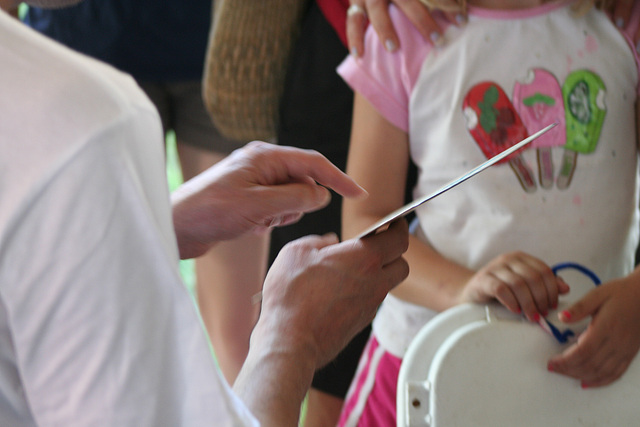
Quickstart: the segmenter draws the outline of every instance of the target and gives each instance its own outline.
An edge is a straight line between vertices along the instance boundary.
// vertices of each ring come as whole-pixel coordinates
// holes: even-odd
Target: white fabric
[[[589,69],[604,80],[606,114],[595,152],[578,155],[577,168],[568,189],[538,187],[534,193],[526,193],[508,164],[497,165],[425,205],[417,211],[421,229],[431,245],[446,257],[475,270],[501,253],[522,249],[551,265],[560,262],[578,262],[595,271],[604,281],[628,274],[634,266],[634,252],[638,242],[638,178],[634,103],[637,97],[638,70],[634,53],[623,36],[603,13],[593,10],[583,17],[575,18],[568,4],[551,3],[539,8],[522,11],[491,11],[471,7],[468,25],[461,29],[450,26],[445,33],[446,47],[440,50],[427,48],[406,18],[397,13],[392,14],[397,28],[402,28],[400,46],[417,48],[389,56],[375,46],[379,41],[370,35],[365,50],[374,54],[359,61],[348,59],[339,70],[351,85],[366,96],[384,86],[386,90],[369,99],[390,121],[409,133],[412,158],[420,171],[414,194],[417,198],[430,193],[487,159],[467,128],[463,105],[464,98],[475,84],[485,81],[498,82],[512,102],[514,85],[536,68],[547,70],[562,84],[571,71]],[[401,358],[412,338],[435,313],[389,296],[383,304],[374,322],[374,332],[383,346]],[[538,179],[536,149],[529,149],[523,155]],[[557,175],[564,147],[552,147]],[[403,99],[407,99],[402,109],[408,113],[405,120],[395,107]],[[397,88],[386,83],[391,80],[403,81]]]
[[[258,424],[234,395],[216,369],[198,313],[177,272],[178,258],[165,175],[162,130],[155,109],[130,77],[46,39],[0,12],[0,80],[3,84],[0,99],[0,334],[0,426],[233,426]]]

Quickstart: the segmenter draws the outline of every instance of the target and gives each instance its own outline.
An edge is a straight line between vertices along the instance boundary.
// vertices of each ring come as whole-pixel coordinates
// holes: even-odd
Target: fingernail
[[[464,25],[467,21],[467,19],[465,15],[461,14],[457,14],[455,18],[456,21],[458,25]]]
[[[439,46],[443,43],[443,39],[440,33],[439,33],[435,31],[430,34],[430,38],[432,42],[435,46]]]
[[[533,318],[534,322],[539,322],[540,318],[540,314],[536,312],[535,314],[534,312]]]
[[[351,50],[351,54],[354,58],[358,58],[359,57],[359,53],[356,47],[352,47]]]
[[[572,315],[571,314],[568,310],[565,310],[561,312],[562,316],[567,320],[571,320]]]
[[[553,303],[552,305],[552,309],[555,309],[553,310],[557,309],[558,305],[557,303]]]
[[[547,370],[550,372],[554,372],[554,366],[549,362],[547,366]]]
[[[581,388],[583,389],[587,389],[591,387],[587,384],[583,382],[581,384]]]
[[[392,40],[388,39],[385,42],[385,46],[388,51],[390,52],[394,52],[396,49],[396,45]]]
[[[624,28],[625,22],[624,23],[624,18],[620,17],[615,20],[616,27],[617,26],[619,28]]]

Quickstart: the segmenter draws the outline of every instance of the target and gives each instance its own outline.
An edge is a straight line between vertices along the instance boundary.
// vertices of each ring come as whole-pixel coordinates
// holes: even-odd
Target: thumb
[[[276,215],[311,212],[323,208],[331,201],[331,193],[323,186],[313,183],[296,182],[292,183],[263,187],[261,189],[263,200],[267,201],[268,205],[274,210],[273,214]]]
[[[558,313],[559,320],[565,323],[573,323],[581,320],[588,316],[593,315],[602,305],[606,299],[606,294],[600,290],[603,288],[596,288],[568,308]]]

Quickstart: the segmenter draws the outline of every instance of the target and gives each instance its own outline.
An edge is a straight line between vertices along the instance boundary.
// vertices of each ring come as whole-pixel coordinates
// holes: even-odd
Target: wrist
[[[297,340],[283,331],[279,333],[259,322],[252,334],[250,349],[242,369],[234,385],[234,390],[241,398],[257,419],[265,426],[298,425],[301,405],[311,384],[316,367],[316,359],[314,346],[308,344],[307,340]]]

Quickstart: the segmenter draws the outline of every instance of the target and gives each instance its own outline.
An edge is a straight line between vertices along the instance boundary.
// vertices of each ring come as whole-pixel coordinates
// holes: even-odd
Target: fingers
[[[271,144],[264,144],[268,147],[261,147],[280,152],[277,155],[285,168],[286,178],[288,181],[305,182],[315,181],[333,190],[344,197],[357,198],[366,197],[368,193],[351,178],[334,165],[320,153],[314,150],[304,150],[291,147],[276,146]],[[271,184],[276,184],[279,182],[274,182]]]
[[[601,328],[590,326],[579,338],[578,342],[570,347],[563,353],[549,360],[548,365],[549,371],[572,377],[580,380],[583,388],[603,386],[616,380],[625,372],[633,358],[634,352],[628,352],[616,345],[608,334]]]
[[[607,288],[603,287],[598,287],[588,293],[582,298],[569,307],[558,314],[558,317],[562,322],[569,323],[580,321],[588,316],[593,315],[602,305],[608,297]]]
[[[392,287],[395,287],[407,277],[409,273],[409,265],[401,256],[408,250],[409,243],[408,223],[403,219],[390,225],[388,229],[381,233],[363,239],[365,245],[371,245],[375,247],[379,254],[383,268],[382,272],[386,275],[387,279],[392,286],[384,291],[385,293],[390,291]]]
[[[595,387],[608,384],[619,378],[626,370],[640,348],[640,336],[638,332],[640,325],[640,318],[637,307],[639,300],[637,279],[630,277],[606,283],[591,291],[584,297],[559,315],[560,320],[567,322],[575,322],[592,315],[592,320],[587,328],[578,338],[577,342],[559,355],[549,360],[548,366],[551,371],[579,379],[584,387]]]
[[[330,202],[331,196],[328,190],[321,186],[298,183],[280,185],[259,187],[255,188],[255,198],[263,201],[263,208],[266,212],[263,216],[265,219],[265,226],[275,226],[286,225],[292,222],[292,219],[298,219],[305,213],[316,211],[324,207]]]
[[[409,273],[409,266],[406,260],[402,256],[408,248],[408,232],[405,220],[397,222],[399,223],[384,232],[364,242],[365,246],[372,243],[378,245],[382,267],[379,275],[383,277],[386,286],[380,288],[377,292],[384,296],[405,279],[406,279]]]
[[[387,284],[387,288],[380,288],[379,291],[385,294],[407,277],[409,273],[408,263],[402,257],[408,248],[409,242],[408,226],[405,220],[400,220],[390,225],[388,229],[377,234],[360,239],[351,239],[343,243],[346,251],[353,251],[354,247],[360,254],[357,258],[357,264],[353,266],[360,271],[362,276],[369,276],[373,275]]]
[[[366,10],[366,8],[363,1],[359,1],[353,0],[347,14],[346,31],[347,39],[350,53],[355,57],[361,56],[364,52],[364,37],[368,21]]]
[[[368,245],[377,250],[382,259],[382,264],[385,265],[399,257],[408,249],[409,240],[408,237],[408,226],[406,220],[402,219],[392,223],[385,231],[361,239]]]
[[[398,7],[408,18],[426,41],[432,42],[435,46],[441,46],[444,41],[442,30],[433,17],[426,5],[417,0],[392,0]],[[387,40],[382,36],[390,36],[391,34],[382,32],[382,27],[379,31],[372,17],[371,21],[381,40]],[[453,18],[452,24],[456,22],[454,14],[450,14],[450,19]]]
[[[389,4],[393,2],[412,23],[426,41],[430,42],[437,46],[443,45],[444,41],[442,29],[433,17],[428,7],[418,0],[352,0],[352,12],[347,14],[347,36],[350,53],[355,57],[362,56],[364,52],[364,35],[369,21],[387,50],[393,52],[400,46],[400,42],[389,15]],[[448,1],[445,8],[448,12],[444,15],[452,24],[460,26],[466,24],[466,15],[454,1]]]
[[[512,311],[518,313],[522,312],[530,321],[537,322],[540,318],[540,314],[546,315],[549,309],[556,307],[561,286],[550,268],[544,263],[538,259],[523,253],[517,252],[503,255],[491,262],[486,269],[488,292],[504,305]]]

